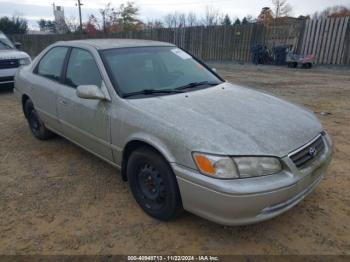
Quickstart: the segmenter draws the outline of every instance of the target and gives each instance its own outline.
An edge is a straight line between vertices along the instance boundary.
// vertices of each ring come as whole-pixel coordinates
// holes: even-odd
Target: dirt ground
[[[218,225],[185,212],[178,220],[167,223],[157,221],[149,217],[138,207],[131,194],[127,184],[122,181],[119,172],[107,164],[64,139],[58,138],[45,142],[38,141],[31,134],[22,113],[20,106],[11,92],[0,92],[0,254],[202,254],[350,254],[350,178],[349,174],[350,162],[350,69],[330,69],[320,68],[309,70],[280,68],[276,67],[230,64],[212,64],[224,78],[232,82],[261,89],[303,105],[315,111],[327,130],[331,135],[335,144],[334,158],[326,177],[314,193],[288,212],[272,220],[258,224],[239,227],[227,227]]]

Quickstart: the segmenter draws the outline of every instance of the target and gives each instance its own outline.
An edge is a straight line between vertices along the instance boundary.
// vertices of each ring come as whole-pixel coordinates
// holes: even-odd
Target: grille
[[[306,167],[319,157],[319,156],[324,150],[324,146],[325,148],[324,142],[322,136],[319,136],[317,139],[310,144],[290,156],[290,158],[299,169],[305,168]]]
[[[0,83],[5,82],[13,82],[14,81],[14,77],[12,76],[8,76],[10,77],[0,77]]]
[[[17,67],[19,67],[19,63],[18,59],[7,59],[5,60],[0,60],[0,69],[19,68]]]

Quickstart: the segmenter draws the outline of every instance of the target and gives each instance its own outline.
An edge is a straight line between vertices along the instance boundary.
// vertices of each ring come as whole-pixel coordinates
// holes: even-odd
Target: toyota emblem
[[[317,151],[315,147],[310,147],[308,153],[310,156],[314,157],[317,153]]]

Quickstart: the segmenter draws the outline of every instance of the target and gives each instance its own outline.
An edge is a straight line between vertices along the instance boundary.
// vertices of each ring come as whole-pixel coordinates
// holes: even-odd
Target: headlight
[[[193,153],[193,157],[196,164],[199,170],[202,174],[217,178],[225,179],[229,179],[244,178],[261,176],[268,175],[280,172],[282,168],[281,164],[278,158],[274,157],[235,157],[233,158],[229,157],[198,153]]]
[[[19,59],[19,64],[22,65],[29,65],[31,62],[31,60],[28,56],[27,58],[23,58]]]
[[[278,158],[272,157],[235,157],[234,160],[236,164],[239,171],[240,178],[244,178],[251,177],[268,175],[280,172],[282,169],[281,164]]]

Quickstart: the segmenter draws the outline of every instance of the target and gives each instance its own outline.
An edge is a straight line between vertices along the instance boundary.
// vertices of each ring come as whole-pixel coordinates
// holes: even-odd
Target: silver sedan
[[[247,224],[265,220],[281,214],[294,206],[315,189],[324,176],[332,154],[332,142],[316,117],[311,111],[267,94],[226,82],[213,70],[194,56],[171,44],[152,41],[112,39],[59,42],[48,47],[28,66],[22,67],[15,76],[15,92],[21,102],[25,116],[35,137],[42,140],[48,139],[57,134],[66,138],[120,169],[123,179],[129,182],[131,190],[140,207],[149,215],[160,220],[169,220],[178,215],[183,209],[221,224],[232,225]]]

